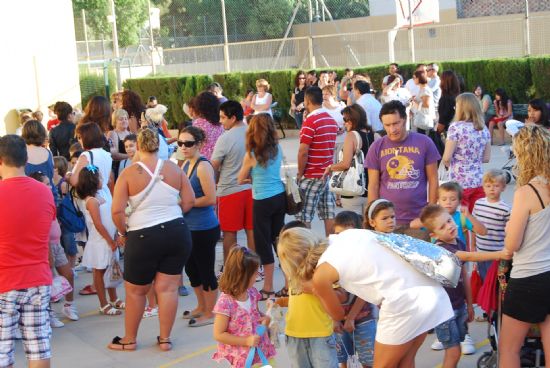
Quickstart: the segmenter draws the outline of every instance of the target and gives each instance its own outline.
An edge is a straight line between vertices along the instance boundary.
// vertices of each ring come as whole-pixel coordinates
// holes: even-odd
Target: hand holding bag
[[[105,288],[115,288],[119,286],[123,281],[123,264],[120,258],[119,250],[118,249],[113,252],[113,255],[111,261],[105,272],[104,276],[104,280]]]
[[[285,167],[285,174],[284,172],[285,180],[286,206],[286,214],[291,215],[295,215],[301,212],[303,207],[303,191],[299,187],[294,179],[288,170],[287,160],[283,155],[283,163]]]
[[[245,368],[252,368],[254,359],[256,352],[257,352],[262,364],[259,368],[272,368],[272,367],[262,351],[259,347],[251,347],[246,361],[245,364]],[[263,325],[258,325],[256,329],[256,334],[260,336],[262,336],[266,331],[266,327]]]
[[[450,177],[449,170],[442,161],[441,161],[438,168],[438,174],[439,184],[445,183],[450,181]]]
[[[364,194],[365,190],[365,184],[364,155],[361,149],[362,145],[361,137],[357,131],[352,131],[357,141],[357,147],[349,168],[343,171],[336,171],[331,174],[329,185],[329,190],[336,194],[346,196],[360,196]],[[339,151],[339,161],[343,161],[343,152]]]

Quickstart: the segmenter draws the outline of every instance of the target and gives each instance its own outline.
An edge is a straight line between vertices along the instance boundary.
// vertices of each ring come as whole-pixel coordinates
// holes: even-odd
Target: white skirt
[[[91,233],[90,237],[84,249],[82,261],[82,265],[88,268],[102,269],[106,269],[109,265],[112,257],[113,256],[113,252],[107,243],[104,239],[91,239]]]

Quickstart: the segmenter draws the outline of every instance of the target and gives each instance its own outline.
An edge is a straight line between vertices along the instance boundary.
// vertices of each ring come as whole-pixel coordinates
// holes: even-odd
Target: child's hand
[[[505,248],[503,248],[503,250],[499,252],[500,258],[504,260],[509,260],[513,258],[513,252],[512,252]]]
[[[266,326],[266,327],[269,326],[271,319],[269,316],[265,315],[261,317],[259,321],[261,325],[262,324]]]
[[[108,241],[108,244],[111,249],[113,252],[117,249],[117,245],[115,241],[111,239],[111,240]]]
[[[251,347],[257,347],[260,341],[260,336],[258,335],[251,335],[246,338],[246,346]]]
[[[338,333],[342,333],[343,331],[343,327],[341,323],[342,322],[337,321],[333,321],[333,328],[334,332]]]
[[[352,333],[355,329],[355,323],[354,319],[346,319],[343,327],[346,332]]]
[[[475,312],[472,304],[469,304],[467,307],[468,319],[468,323],[473,322],[475,316]]]
[[[470,213],[467,207],[465,206],[460,206],[460,212],[466,217],[467,217],[471,214]]]

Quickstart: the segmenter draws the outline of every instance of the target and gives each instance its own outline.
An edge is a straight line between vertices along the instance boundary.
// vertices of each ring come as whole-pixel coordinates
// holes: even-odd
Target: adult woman
[[[456,98],[456,110],[455,121],[449,126],[445,149],[442,160],[450,170],[450,179],[457,182],[464,189],[462,202],[472,213],[475,202],[485,196],[482,186],[483,169],[482,164],[489,162],[491,153],[491,145],[489,133],[485,125],[482,111],[475,95],[471,93],[463,93]]]
[[[219,137],[225,131],[219,120],[219,108],[220,104],[218,98],[213,94],[209,92],[202,92],[193,99],[193,109],[196,115],[193,125],[203,130],[206,135],[206,139],[200,151],[201,155],[210,160],[215,145]]]
[[[505,250],[513,254],[513,266],[503,302],[502,328],[499,342],[500,368],[520,367],[520,352],[526,336],[532,324],[539,324],[545,353],[546,362],[550,361],[550,295],[547,288],[550,283],[550,204],[550,164],[550,132],[539,126],[525,126],[514,136],[512,148],[517,158],[518,175],[517,180],[518,187],[514,195],[513,210],[506,229]]]
[[[327,85],[322,88],[323,98],[323,102],[322,106],[327,113],[335,120],[340,131],[344,128],[344,121],[341,113],[342,109],[346,107],[345,103],[341,101],[336,100],[337,93],[336,92],[336,87],[333,85]]]
[[[419,88],[419,92],[414,98],[412,105],[411,112],[413,116],[412,121],[412,126],[417,129],[417,131],[424,134],[428,134],[434,124],[433,124],[435,117],[435,107],[433,99],[433,93],[431,89],[428,85],[428,81],[425,72],[418,70],[413,75],[413,81]]]
[[[290,275],[291,287],[298,285],[307,287],[311,279],[316,295],[320,298],[326,312],[336,321],[344,320],[344,312],[333,287],[336,282],[343,288],[364,300],[380,307],[374,351],[374,367],[414,367],[414,359],[417,351],[424,341],[427,331],[452,317],[453,313],[449,298],[441,285],[420,273],[395,253],[378,242],[375,233],[365,230],[347,230],[331,238],[329,247],[323,239],[319,239],[310,229],[287,229],[279,238],[278,253],[283,269]]]
[[[253,207],[253,221],[255,250],[260,257],[264,270],[264,284],[260,292],[264,301],[275,294],[273,288],[274,258],[272,248],[276,248],[276,240],[279,233],[284,224],[286,205],[285,189],[280,177],[281,162],[283,156],[282,149],[278,143],[278,138],[271,115],[266,114],[255,115],[250,121],[246,134],[246,152],[238,178],[239,184],[244,184],[252,181]]]
[[[384,103],[395,100],[401,101],[400,102],[407,107],[411,99],[410,93],[407,88],[402,88],[402,83],[400,77],[396,75],[389,75],[387,79],[387,85],[384,87],[381,98],[381,102]]]
[[[268,82],[264,79],[260,79],[256,81],[256,86],[257,92],[254,96],[251,103],[250,107],[254,110],[254,114],[266,113],[272,115],[271,105],[272,103],[272,95],[268,92],[270,87]]]
[[[112,115],[112,121],[115,128],[108,133],[110,146],[110,150],[113,161],[113,171],[115,174],[115,181],[118,176],[120,161],[127,159],[128,157],[125,150],[124,143],[124,138],[131,134],[128,130],[128,120],[129,116],[125,109],[116,109]]]
[[[491,119],[489,123],[489,130],[491,134],[492,139],[494,135],[493,132],[495,125],[498,127],[499,133],[501,139],[499,145],[505,145],[505,122],[513,117],[513,105],[511,99],[507,95],[506,91],[502,88],[498,88],[495,90],[495,94],[494,107],[496,116]]]
[[[129,116],[129,126],[128,128],[131,133],[136,134],[140,126],[141,115],[145,112],[145,106],[140,96],[136,93],[130,90],[126,90],[122,92],[122,108],[128,112]]]
[[[476,86],[473,91],[473,92],[477,99],[480,105],[483,114],[486,119],[487,117],[486,115],[490,107],[492,101],[490,95],[486,93],[483,89],[481,85],[476,85]]]
[[[167,111],[167,107],[158,103],[154,108],[149,108],[146,110],[144,115],[145,119],[141,121],[142,128],[148,128],[156,132],[159,136],[159,142],[158,157],[163,160],[168,160],[171,154],[171,150],[165,137],[162,130],[162,124],[164,119],[164,115]]]
[[[103,149],[110,153],[111,146],[108,140],[109,133],[112,129],[111,114],[111,106],[109,100],[102,96],[94,96],[88,103],[85,108],[83,117],[80,120],[78,124],[79,125],[91,122],[96,123],[100,128],[104,136]]]
[[[214,319],[213,309],[216,302],[218,286],[214,268],[215,268],[216,244],[220,237],[220,226],[214,210],[216,202],[216,194],[215,175],[211,165],[200,153],[200,149],[205,140],[205,133],[199,128],[190,126],[183,129],[179,135],[178,144],[185,160],[182,167],[183,171],[188,177],[195,194],[195,202],[191,210],[185,213],[185,219],[190,230],[193,244],[189,260],[186,265],[185,269],[197,298],[197,307],[192,310],[183,312],[184,318],[189,319],[189,327],[197,327],[212,324]]]
[[[112,215],[122,242],[126,239],[124,273],[126,296],[125,335],[121,338],[116,336],[108,346],[112,350],[135,350],[137,333],[144,312],[146,296],[153,281],[159,310],[160,333],[157,340],[160,349],[164,351],[170,350],[172,346],[170,335],[177,311],[178,297],[177,291],[181,273],[191,251],[191,238],[182,214],[189,211],[194,203],[194,194],[188,179],[176,164],[158,159],[159,137],[156,131],[146,128],[140,131],[138,138],[139,161],[123,171],[116,184],[112,209]],[[132,210],[126,224],[126,208],[129,203]]]
[[[55,200],[58,196],[53,181],[54,166],[52,154],[48,149],[44,147],[47,135],[46,130],[42,124],[35,120],[29,120],[23,125],[22,132],[22,136],[27,146],[27,154],[28,158],[25,167],[25,174],[28,175],[34,172],[40,171],[47,177]]]
[[[444,142],[440,135],[445,132],[446,132],[450,124],[454,117],[455,113],[456,96],[460,95],[460,83],[456,74],[450,70],[445,70],[440,77],[441,96],[438,105],[438,122],[436,126],[436,130],[433,134],[432,140],[433,140],[440,154],[443,154],[444,150]]]
[[[532,124],[541,126],[547,129],[550,129],[550,113],[548,107],[545,102],[541,99],[534,99],[529,101],[528,108],[528,116],[526,120],[526,124]]]
[[[291,113],[295,119],[297,128],[300,130],[303,122],[304,106],[304,96],[306,87],[306,74],[300,70],[295,77],[294,83],[295,87],[293,92],[291,95]]]
[[[349,169],[352,160],[359,147],[363,151],[365,158],[369,148],[376,138],[371,126],[367,122],[366,111],[359,104],[354,104],[343,109],[342,112],[345,128],[347,132],[338,162],[327,167],[324,175],[329,175],[333,171],[343,171]],[[366,192],[364,196],[349,197],[341,196],[340,200],[343,208],[357,213],[363,215],[366,202]],[[357,132],[360,139],[357,139],[357,135],[351,132]]]

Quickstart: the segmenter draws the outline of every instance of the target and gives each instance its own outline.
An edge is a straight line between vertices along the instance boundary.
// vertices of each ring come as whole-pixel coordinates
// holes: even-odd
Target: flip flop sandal
[[[269,299],[273,296],[275,296],[275,292],[271,291],[266,291],[262,289],[262,290],[259,291],[261,295],[261,297],[260,301],[264,301]]]
[[[96,295],[97,293],[98,292],[92,289],[92,285],[86,285],[84,288],[79,291],[79,295]]]
[[[192,311],[187,310],[183,312],[183,319],[192,319],[197,318],[202,316],[202,313],[192,314]]]
[[[103,315],[110,316],[117,316],[122,314],[122,312],[114,307],[110,304],[109,303],[104,306],[100,308],[99,309],[99,313]]]
[[[125,306],[125,302],[119,299],[116,299],[116,301],[110,301],[109,304],[113,307],[120,310],[124,310],[126,305]]]
[[[121,351],[135,351],[137,347],[137,346],[136,342],[127,343],[123,343],[121,342],[122,338],[118,336],[115,336],[112,341],[107,347],[112,350]]]
[[[190,319],[188,325],[190,327],[200,327],[210,325],[214,323],[214,318],[212,318],[206,319],[202,321],[198,321],[197,319],[193,318],[194,319]]]
[[[160,336],[157,336],[157,344],[161,350],[166,351],[168,351],[172,349],[172,343],[169,337],[167,338],[160,338]]]

